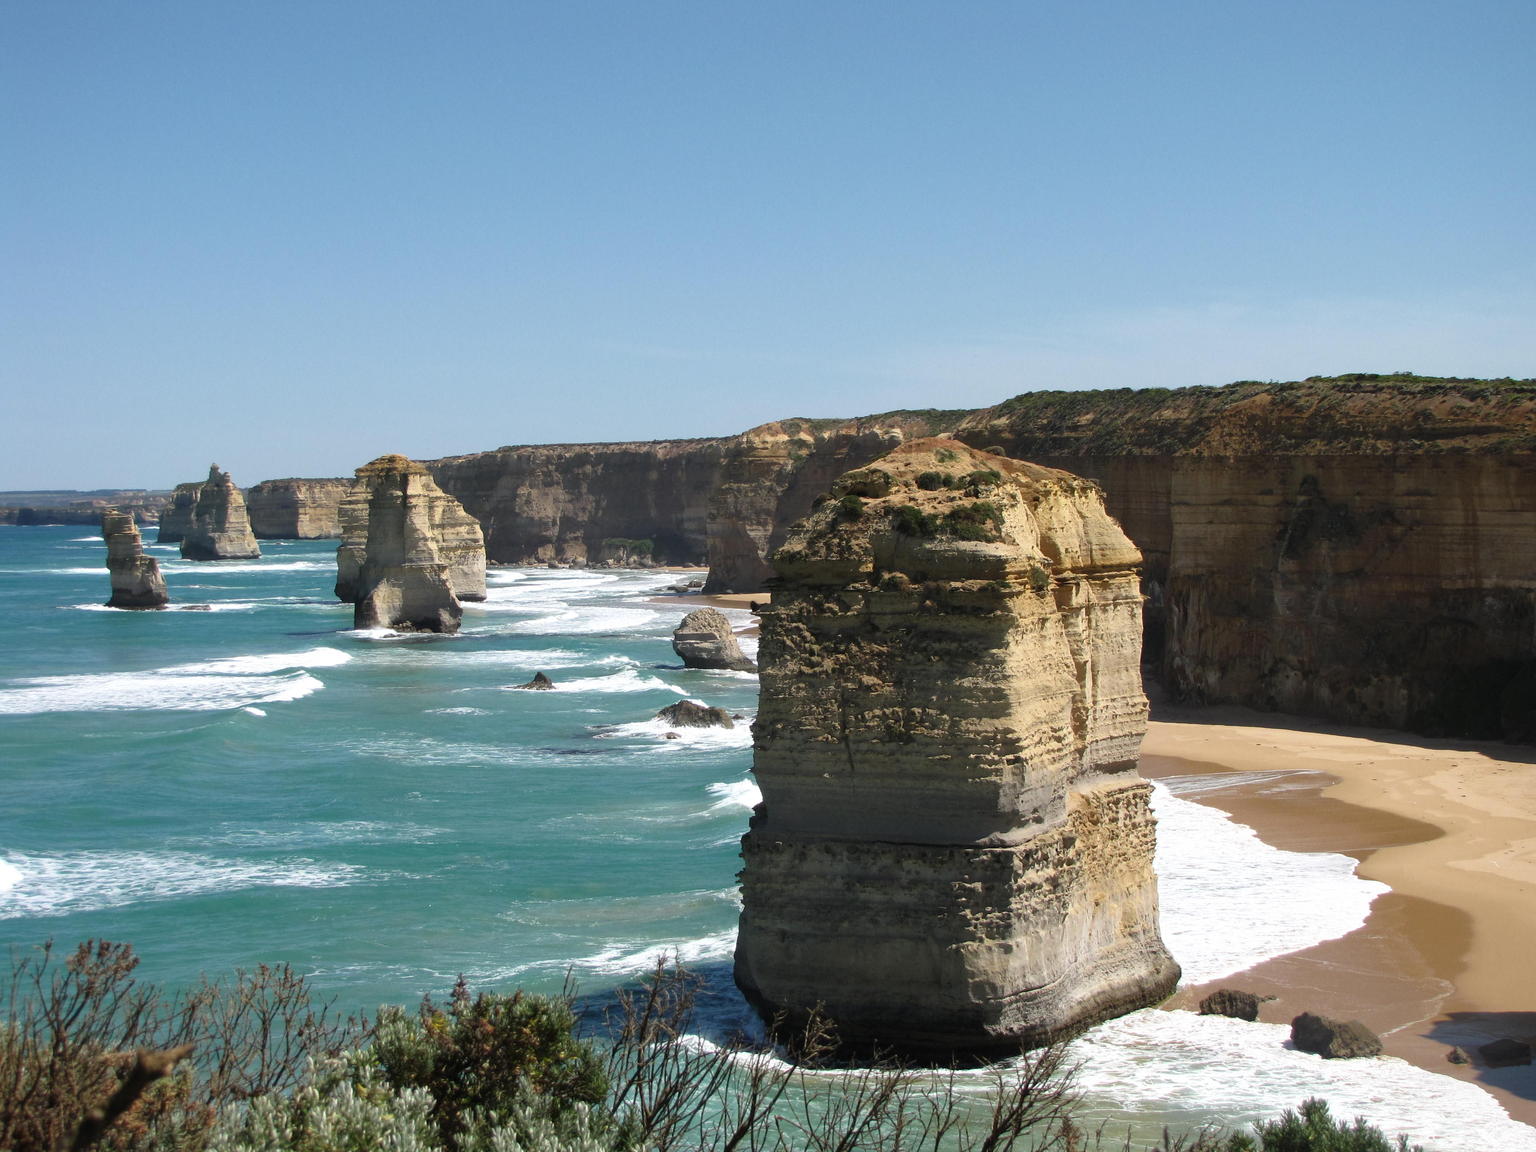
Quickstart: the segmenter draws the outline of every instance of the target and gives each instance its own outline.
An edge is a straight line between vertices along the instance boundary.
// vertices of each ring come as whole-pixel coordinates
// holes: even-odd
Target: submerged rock
[[[526,690],[545,691],[555,689],[556,685],[546,674],[541,671],[535,673],[534,677],[527,683],[514,686],[516,690]]]
[[[726,617],[717,609],[706,607],[690,612],[682,621],[671,637],[673,649],[687,667],[714,670],[756,671],[756,664],[743,654]]]
[[[735,981],[766,1019],[782,1011],[793,1027],[820,1005],[846,1044],[953,1053],[1007,1052],[1041,1044],[1167,997],[1180,973],[1160,939],[1149,786],[1135,771],[1148,711],[1140,680],[1139,553],[1106,512],[1097,486],[1064,472],[990,456],[949,441],[923,439],[843,476],[776,554],[773,604],[762,608],[761,687],[753,770],[764,796],[743,843],[743,909],[735,957]]]
[[[1374,1032],[1359,1020],[1342,1021],[1309,1013],[1303,1013],[1292,1020],[1291,1042],[1298,1050],[1319,1055],[1326,1059],[1342,1059],[1372,1057],[1382,1054],[1381,1042]]]
[[[131,514],[109,509],[101,514],[101,531],[107,546],[106,566],[109,571],[112,591],[107,607],[127,609],[161,609],[169,603],[166,585],[154,558],[144,555],[141,536]]]
[[[399,455],[381,457],[357,472],[357,477],[337,510],[342,543],[338,549],[338,572],[335,593],[344,602],[357,602],[359,576],[367,555],[372,503],[377,474],[367,471],[392,461],[399,462],[398,467],[410,470],[413,500],[421,530],[429,539],[438,561],[444,565],[446,577],[458,602],[478,602],[486,599],[486,557],[481,526],[454,498],[440,489],[424,466]]]
[[[200,485],[180,542],[182,559],[204,561],[259,558],[260,550],[251,528],[243,495],[228,473],[221,471],[216,464],[210,466],[208,478]],[[183,486],[179,486],[176,495],[180,498]]]
[[[684,700],[659,710],[655,718],[678,727],[717,727],[732,729],[736,726],[731,717],[723,708],[702,705],[689,700]]]
[[[439,543],[435,512],[447,497],[438,490],[423,466],[400,455],[387,455],[357,469],[354,488],[342,506],[344,537],[338,552],[338,593],[344,576],[354,600],[354,628],[386,627],[405,631],[456,632],[463,612],[450,578],[451,568]]]

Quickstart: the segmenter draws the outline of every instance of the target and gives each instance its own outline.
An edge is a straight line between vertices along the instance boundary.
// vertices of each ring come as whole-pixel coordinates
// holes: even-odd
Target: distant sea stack
[[[386,455],[358,469],[352,489],[341,505],[342,544],[338,549],[337,596],[355,603],[354,626],[358,628],[385,627],[416,631],[457,632],[462,614],[460,600],[485,598],[485,558],[478,524],[435,484],[424,466],[401,455]]]
[[[194,509],[203,486],[203,481],[178,484],[160,513],[156,542],[162,544],[181,543],[191,527]]]
[[[1138,669],[1141,628],[1137,549],[1105,511],[1098,487],[1069,474],[930,439],[910,442],[872,465],[845,474],[774,556],[773,606],[763,609],[754,769],[764,798],[743,841],[743,908],[735,960],[736,983],[766,1017],[783,1010],[793,1024],[819,1004],[846,1044],[946,1053],[1006,1052],[1040,1044],[1161,1000],[1173,990],[1180,971],[1160,940],[1149,785],[1135,771],[1148,711]]]
[[[342,478],[287,478],[262,481],[246,491],[245,499],[252,530],[257,539],[316,539],[337,538],[341,536],[339,505],[351,488],[352,480]]]
[[[107,607],[129,609],[161,609],[169,603],[166,585],[155,558],[144,555],[141,536],[131,513],[109,510],[101,513],[101,531],[107,546],[106,566],[109,572],[112,592]]]
[[[228,474],[213,464],[193,506],[191,522],[180,542],[180,551],[183,559],[202,561],[260,558],[260,550],[251,528],[243,496]]]

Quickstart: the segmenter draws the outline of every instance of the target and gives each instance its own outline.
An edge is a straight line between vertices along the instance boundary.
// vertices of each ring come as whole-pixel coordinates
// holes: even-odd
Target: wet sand
[[[1204,986],[1181,990],[1169,1007],[1191,1008],[1219,985],[1276,997],[1261,1008],[1261,1020],[1283,1024],[1302,1011],[1361,1020],[1382,1035],[1385,1051],[1429,1070],[1482,1084],[1519,1120],[1536,1125],[1536,1067],[1482,1068],[1475,1048],[1501,1036],[1536,1042],[1536,993],[1530,977],[1530,957],[1536,946],[1536,749],[1486,742],[1433,740],[1395,732],[1337,726],[1235,708],[1158,708],[1143,747],[1143,774],[1153,778],[1195,774],[1239,773],[1231,787],[1215,787],[1193,798],[1228,812],[1277,848],[1342,852],[1360,859],[1359,875],[1391,885],[1392,891],[1376,900],[1367,923],[1354,933]],[[1478,1063],[1457,1067],[1445,1057],[1458,1044]]]

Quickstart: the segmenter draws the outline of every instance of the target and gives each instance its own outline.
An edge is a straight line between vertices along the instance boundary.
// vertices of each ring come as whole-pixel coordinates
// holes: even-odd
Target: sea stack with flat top
[[[446,577],[458,602],[477,602],[486,600],[486,557],[483,531],[478,520],[465,511],[460,502],[437,486],[426,466],[401,455],[383,456],[360,469],[338,508],[341,543],[337,552],[338,573],[334,591],[342,602],[357,603],[360,576],[368,553],[376,489],[380,479],[395,470],[409,473],[413,513],[446,570]]]
[[[819,1006],[848,1047],[984,1056],[1038,1046],[1167,997],[1180,973],[1160,938],[1149,786],[1136,771],[1149,708],[1140,682],[1140,553],[1105,511],[1098,486],[1067,473],[976,451],[951,440],[914,440],[867,467],[844,474],[774,556],[773,603],[761,611],[760,696],[753,769],[764,797],[743,840],[743,909],[735,958],[735,981],[766,1019],[783,1012],[792,1027]]]
[[[102,512],[101,531],[107,546],[106,564],[111,580],[111,597],[105,606],[126,609],[162,609],[169,603],[166,585],[155,558],[144,555],[141,536],[132,514],[110,509]]]
[[[356,470],[355,484],[341,507],[343,542],[338,551],[338,596],[353,599],[355,628],[385,627],[404,631],[457,632],[462,612],[454,581],[470,579],[464,571],[475,568],[465,538],[479,539],[479,526],[470,517],[472,535],[458,518],[444,516],[444,502],[452,499],[438,489],[424,465],[400,455],[385,455]],[[484,545],[479,550],[479,599],[484,597]]]
[[[197,488],[190,515],[180,537],[180,554],[183,559],[201,561],[251,559],[260,558],[260,550],[251,528],[243,495],[229,475],[213,464],[205,481]],[[180,499],[183,486],[179,486],[175,497]]]

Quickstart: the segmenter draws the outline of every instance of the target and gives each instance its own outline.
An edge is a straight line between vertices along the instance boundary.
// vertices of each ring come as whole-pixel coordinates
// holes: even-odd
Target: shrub
[[[865,507],[863,501],[855,494],[849,493],[842,496],[838,501],[838,514],[853,519],[862,517]]]
[[[1325,1101],[1314,1098],[1304,1102],[1297,1112],[1287,1110],[1279,1119],[1254,1125],[1255,1139],[1238,1133],[1229,1138],[1225,1152],[1423,1152],[1422,1147],[1409,1145],[1406,1136],[1391,1141],[1378,1129],[1359,1117],[1351,1124],[1334,1120]]]
[[[941,522],[942,530],[958,539],[968,541],[992,541],[997,539],[1003,526],[1003,516],[1001,510],[993,503],[986,501],[978,502],[953,509],[944,515]]]
[[[935,471],[926,471],[918,475],[914,480],[919,489],[927,491],[934,491],[952,486],[954,479],[952,475]]]
[[[913,505],[901,505],[892,510],[892,525],[895,531],[901,534],[916,537],[930,537],[936,535],[939,526],[936,520]]]

